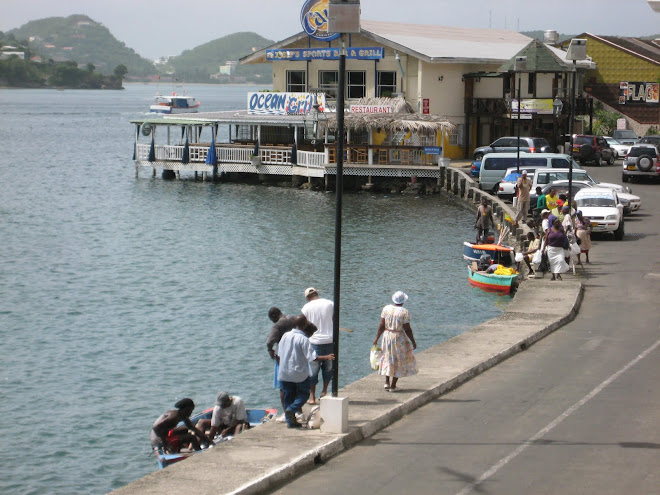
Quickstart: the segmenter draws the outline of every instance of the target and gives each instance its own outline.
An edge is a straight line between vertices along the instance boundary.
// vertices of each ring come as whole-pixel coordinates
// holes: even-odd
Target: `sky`
[[[273,40],[279,41],[302,31],[299,16],[304,0],[89,0],[0,0],[0,32],[17,28],[30,21],[50,17],[64,17],[74,14],[84,14],[107,27],[115,37],[144,57],[154,59],[164,56],[178,55],[183,51],[236,32],[251,31]],[[361,0],[361,17],[370,20],[466,27],[505,29],[524,31],[553,29],[562,34],[579,34],[585,32],[604,35],[643,36],[660,33],[660,13],[655,13],[645,0],[475,0]]]

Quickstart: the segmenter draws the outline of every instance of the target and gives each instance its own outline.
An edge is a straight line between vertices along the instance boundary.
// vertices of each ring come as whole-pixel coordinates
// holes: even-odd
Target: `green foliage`
[[[116,39],[105,26],[83,15],[73,15],[68,17],[53,17],[29,22],[17,29],[10,31],[7,36],[22,38],[37,37],[29,44],[32,50],[41,53],[44,59],[67,60],[75,60],[82,64],[92,63],[98,71],[107,75],[112,74],[113,68],[121,64],[125,65],[131,74],[137,76],[155,75],[157,71],[150,61],[138,55],[135,51]],[[54,45],[55,48],[50,48],[45,45]]]
[[[227,61],[236,61],[251,53],[253,49],[260,49],[274,42],[249,31],[226,36],[209,42],[190,50],[184,51],[180,56],[170,58],[169,65],[178,78],[190,82],[208,83],[213,81],[210,75],[219,73],[219,66],[225,65]],[[237,78],[244,78],[248,81],[269,84],[272,80],[272,64],[251,64],[249,65],[238,65],[233,76]]]
[[[646,135],[653,135],[660,134],[658,127],[654,126],[650,126],[647,130]]]
[[[115,68],[113,72],[114,76],[119,79],[122,80],[124,76],[128,73],[128,69],[125,65],[121,64],[116,67]]]
[[[622,117],[621,115],[615,112],[606,111],[601,108],[594,111],[594,119],[593,130],[595,135],[600,135],[607,136],[611,135],[612,131],[616,129],[618,119]]]

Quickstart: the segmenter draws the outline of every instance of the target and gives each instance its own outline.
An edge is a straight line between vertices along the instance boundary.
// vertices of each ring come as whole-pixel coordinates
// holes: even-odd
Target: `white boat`
[[[154,103],[150,107],[150,113],[169,114],[197,112],[201,102],[197,101],[194,97],[186,95],[180,95],[173,91],[172,95],[164,95],[156,94]]]

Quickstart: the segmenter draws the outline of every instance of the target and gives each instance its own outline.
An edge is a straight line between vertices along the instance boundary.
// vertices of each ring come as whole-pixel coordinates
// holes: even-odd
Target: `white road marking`
[[[484,473],[475,481],[471,483],[458,492],[457,495],[466,495],[491,477],[508,463],[519,455],[537,440],[544,436],[599,393],[606,387],[657,348],[660,344],[660,340],[658,340],[634,359],[612,375],[595,388],[588,394],[564,412],[533,436],[524,442],[512,452],[508,455],[500,460]]]

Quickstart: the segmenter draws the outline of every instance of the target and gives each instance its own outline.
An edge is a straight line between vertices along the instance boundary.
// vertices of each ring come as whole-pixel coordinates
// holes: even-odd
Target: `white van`
[[[502,179],[508,168],[517,167],[517,153],[488,153],[483,158],[481,164],[479,179],[479,188],[496,194],[499,188],[499,183]],[[563,168],[568,168],[572,159],[569,155],[552,153],[528,153],[520,152],[520,170],[527,169],[537,169],[542,167]],[[573,161],[573,168],[581,168],[580,165]]]

